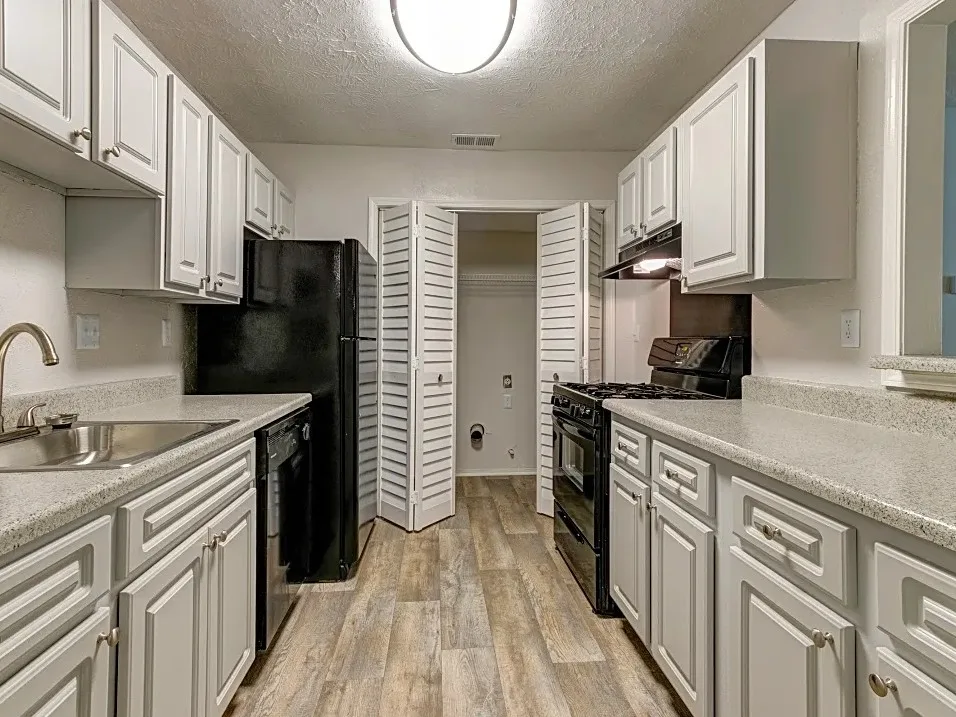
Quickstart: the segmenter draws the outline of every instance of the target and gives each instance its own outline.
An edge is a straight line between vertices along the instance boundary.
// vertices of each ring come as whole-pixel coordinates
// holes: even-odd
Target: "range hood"
[[[680,278],[681,262],[681,248],[682,228],[681,224],[677,224],[646,239],[640,239],[623,247],[619,253],[619,263],[599,274],[602,279],[625,280],[650,279],[663,280]]]

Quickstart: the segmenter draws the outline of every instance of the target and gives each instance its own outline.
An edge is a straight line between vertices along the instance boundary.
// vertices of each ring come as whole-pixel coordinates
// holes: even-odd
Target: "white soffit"
[[[519,0],[514,30],[507,46],[489,66],[469,75],[448,76],[421,65],[404,47],[391,20],[388,0],[116,0],[117,4],[166,57],[220,111],[246,141],[448,148],[449,134],[462,131],[501,134],[500,150],[628,150],[640,147],[793,0]]]

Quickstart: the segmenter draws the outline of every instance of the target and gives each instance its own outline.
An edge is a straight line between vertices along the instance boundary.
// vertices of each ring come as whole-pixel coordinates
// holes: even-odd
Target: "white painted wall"
[[[456,453],[458,474],[534,474],[536,467],[536,395],[535,391],[536,347],[536,287],[470,287],[459,285]],[[459,273],[484,273],[534,274],[536,269],[536,234],[509,232],[462,232],[459,244]],[[482,449],[472,449],[468,431],[473,423],[484,424],[486,431]],[[506,374],[512,374],[514,386],[509,392],[502,388],[502,376]],[[503,408],[503,396],[506,392],[512,395],[512,409]],[[513,460],[508,453],[509,449],[516,451]]]
[[[36,344],[28,337],[18,337],[11,346],[6,363],[5,391],[9,394],[40,391],[111,381],[181,374],[182,314],[180,307],[146,299],[120,297],[65,289],[65,197],[19,179],[0,173],[0,330],[16,322],[27,321],[39,324],[52,336],[60,357],[60,365],[53,367],[43,367]],[[99,314],[101,321],[101,349],[93,351],[76,351],[72,316],[76,313]],[[169,317],[173,322],[174,345],[168,349],[161,346],[161,319]]]
[[[613,324],[615,333],[613,374],[610,381],[638,383],[649,381],[651,369],[646,363],[654,338],[669,336],[670,289],[668,281],[635,280],[614,281],[615,296]]]
[[[297,233],[302,238],[326,238],[356,237],[367,244],[369,197],[398,197],[427,200],[613,200],[617,197],[616,176],[631,158],[628,152],[508,152],[274,144],[254,144],[251,148],[263,162],[297,193],[296,217]]]

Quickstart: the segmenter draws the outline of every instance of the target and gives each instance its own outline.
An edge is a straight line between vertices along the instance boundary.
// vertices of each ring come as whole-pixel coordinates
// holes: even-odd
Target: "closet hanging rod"
[[[478,285],[491,286],[516,285],[534,286],[538,280],[534,274],[476,274],[459,274],[458,279],[460,284],[476,286]]]

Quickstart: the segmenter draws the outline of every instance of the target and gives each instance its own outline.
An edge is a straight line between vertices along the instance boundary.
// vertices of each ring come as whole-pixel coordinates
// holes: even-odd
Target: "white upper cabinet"
[[[0,105],[5,113],[69,147],[78,154],[89,157],[91,132],[90,113],[90,0],[0,0]]]
[[[285,186],[280,181],[276,180],[275,203],[276,219],[275,223],[277,227],[276,232],[278,237],[284,239],[295,239],[295,195]]]
[[[678,221],[678,131],[676,126],[671,126],[642,153],[644,173],[643,192],[643,233],[648,236]]]
[[[250,152],[247,156],[246,201],[246,223],[260,233],[267,237],[273,237],[277,235],[276,208],[276,189],[277,181],[275,175],[260,161]]]
[[[857,43],[778,40],[766,40],[714,83],[679,119],[679,189],[683,229],[682,248],[685,291],[742,293],[851,277],[856,205],[856,168]]]
[[[752,183],[753,89],[754,59],[746,58],[705,93],[681,118],[681,128],[685,178],[683,222],[684,239],[682,248],[683,272],[689,286],[751,274]]]
[[[234,134],[216,117],[211,117],[210,124],[209,239],[208,256],[211,284],[206,291],[222,296],[241,297],[243,292],[243,232],[245,205],[246,164],[247,150]]]
[[[618,250],[637,239],[641,236],[642,210],[642,167],[643,157],[639,156],[632,161],[618,176],[618,232],[617,246]]]
[[[96,90],[94,121],[94,159],[157,194],[165,194],[166,187],[167,67],[129,27],[101,0],[95,0],[94,26],[95,30],[95,64],[94,83]]]
[[[167,192],[167,277],[170,282],[199,289],[207,282],[207,235],[209,140],[209,129],[211,114],[202,101],[174,76],[170,76],[169,169]]]

